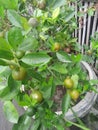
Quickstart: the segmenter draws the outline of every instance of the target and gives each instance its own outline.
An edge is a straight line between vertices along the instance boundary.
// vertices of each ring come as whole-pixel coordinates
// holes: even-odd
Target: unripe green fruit
[[[27,74],[26,69],[22,67],[21,67],[17,69],[15,69],[12,71],[12,75],[13,79],[18,80],[24,80]]]
[[[11,60],[10,64],[11,63],[14,63],[9,65],[10,69],[12,69],[12,70],[16,68],[16,65],[13,65],[16,63],[15,60],[16,59]]]
[[[36,27],[38,24],[38,20],[35,18],[30,18],[28,22],[29,26],[34,27]]]
[[[19,60],[20,59],[25,55],[25,52],[21,50],[17,50],[19,51],[16,51],[16,56]]]
[[[41,92],[37,90],[33,90],[31,94],[30,95],[31,99],[36,101],[36,103],[40,103],[43,99],[42,93]]]
[[[54,45],[54,50],[56,51],[60,50],[60,45],[57,41]]]
[[[87,55],[92,55],[92,50],[88,50],[87,53]]]
[[[70,95],[73,100],[75,101],[79,98],[80,94],[78,91],[79,90],[72,90],[71,92],[70,90]]]
[[[14,65],[9,65],[10,69],[12,69],[12,70],[16,68]]]
[[[73,88],[74,84],[73,80],[71,78],[67,78],[64,80],[64,84],[65,88],[69,89]]]

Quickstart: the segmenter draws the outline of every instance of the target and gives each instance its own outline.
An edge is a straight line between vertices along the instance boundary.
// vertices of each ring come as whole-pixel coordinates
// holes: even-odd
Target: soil
[[[57,86],[55,92],[54,96],[52,100],[54,101],[54,106],[52,107],[54,107],[53,111],[61,111],[62,107],[61,109],[62,105],[62,99],[63,97],[66,93],[66,88],[62,86]],[[71,100],[71,106],[73,106],[78,103],[81,99],[81,97],[79,97],[77,101],[75,101]],[[86,96],[84,95],[86,94],[82,95],[82,97]]]
[[[53,99],[54,101],[55,106],[56,104],[55,109],[55,111],[61,111],[62,99],[65,93],[66,93],[66,89],[62,86],[57,86],[56,89]]]

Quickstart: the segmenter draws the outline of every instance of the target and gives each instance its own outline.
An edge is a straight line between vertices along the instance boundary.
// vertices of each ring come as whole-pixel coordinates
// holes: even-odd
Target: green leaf
[[[19,49],[22,50],[27,51],[32,50],[36,50],[38,47],[38,41],[33,37],[28,37],[24,39],[22,43],[22,44],[19,45]]]
[[[65,64],[60,63],[56,63],[52,66],[50,66],[50,69],[55,70],[57,72],[61,73],[62,74],[66,74],[68,72]]]
[[[1,78],[0,76],[0,91],[2,91],[6,86],[6,79],[5,78]]]
[[[43,95],[45,99],[48,99],[52,96],[51,91],[52,93],[53,81],[53,77],[49,77],[51,78],[47,81],[42,83],[42,86],[44,87],[41,88]]]
[[[4,8],[3,6],[0,6],[0,17],[3,19],[5,17],[5,13]]]
[[[33,124],[30,130],[38,130],[38,128],[40,124],[40,120],[39,119],[35,119],[37,120],[34,120]]]
[[[17,27],[14,27],[10,29],[8,33],[8,40],[11,46],[15,49],[17,49],[18,45],[22,43],[23,39],[23,37],[21,29]]]
[[[4,108],[3,106],[4,113],[6,117],[8,120],[9,121],[13,123],[17,123],[19,115],[16,109],[12,103],[11,101],[5,101],[4,104]]]
[[[70,56],[66,53],[62,51],[61,52],[57,52],[56,55],[59,60],[59,61],[64,62],[71,62],[71,60]]]
[[[23,26],[24,30],[28,30],[30,27],[28,24],[28,22],[26,18],[24,17],[20,17],[22,28]]]
[[[77,16],[80,17],[84,17],[85,13],[86,12],[80,11],[79,10]]]
[[[34,52],[36,53],[31,53],[24,56],[22,59],[23,62],[29,65],[34,66],[43,64],[43,65],[48,63],[50,60],[51,59],[47,54],[39,52]]]
[[[81,55],[83,54],[78,54],[76,55],[72,54],[71,57],[72,61],[75,62],[80,62],[81,61],[83,56]]]
[[[18,93],[20,90],[21,83],[17,81],[13,80],[12,76],[10,75],[8,79],[8,84],[5,88],[0,91],[0,98],[2,98],[2,100],[10,100],[14,98]],[[6,82],[7,82],[7,81],[6,80]]]
[[[87,11],[87,12],[89,16],[93,16],[95,11],[95,9],[93,8],[89,8]]]
[[[65,129],[62,125],[58,124],[55,125],[55,126],[57,130],[65,130]]]
[[[13,53],[12,55],[11,51],[4,50],[0,50],[0,61],[1,61],[0,63],[2,66],[1,62],[2,62],[3,62],[2,58],[10,60],[13,58]]]
[[[15,1],[11,0],[9,0],[3,1],[5,0],[0,0],[0,6],[2,6],[7,9],[17,9],[18,5],[18,0],[13,0]]]
[[[98,84],[98,80],[90,80],[90,84],[93,85],[97,85]]]
[[[74,84],[74,88],[77,88],[79,77],[76,73],[75,75],[72,75],[71,78],[73,80]]]
[[[0,38],[0,58],[11,59],[13,58],[13,53],[12,53],[10,44],[4,39],[2,38]],[[1,60],[0,59],[0,61],[1,61]]]
[[[0,66],[0,77],[6,78],[5,79],[5,81],[7,77],[8,78],[11,72],[9,68],[9,67],[4,66]]]
[[[16,100],[20,106],[27,106],[31,105],[31,101],[30,97],[26,94],[22,93],[20,93],[16,96],[18,97],[15,97]]]
[[[29,130],[31,123],[31,117],[30,117],[26,115],[24,115],[20,116],[20,117],[17,124],[14,124],[13,128],[11,129],[14,130]]]
[[[9,65],[4,61],[3,62],[2,58],[0,58],[0,65],[5,66]]]
[[[30,69],[30,70],[28,70],[29,76],[28,77],[29,79],[32,77],[33,78],[40,81],[41,82],[43,81],[43,77],[42,77],[42,74],[34,71],[34,69]],[[29,77],[30,76],[30,77]]]
[[[74,12],[68,13],[68,14],[65,18],[66,23],[67,22],[71,20],[74,16],[75,14],[75,10]]]
[[[59,7],[57,8],[53,11],[52,16],[53,19],[57,18],[60,13],[60,8]]]
[[[2,50],[11,51],[11,46],[10,45],[5,39],[1,38],[0,39],[0,52]]]
[[[92,49],[97,49],[98,47],[98,40],[97,39],[95,40],[92,39],[91,44],[92,45]]]
[[[69,92],[67,92],[64,96],[62,102],[62,110],[64,116],[65,114],[68,110],[70,105],[71,98]]]
[[[19,14],[14,10],[8,10],[7,13],[8,19],[11,23],[12,25],[22,28],[21,18]]]
[[[53,8],[54,9],[58,7],[60,7],[66,4],[66,0],[48,0],[47,2],[49,7]]]

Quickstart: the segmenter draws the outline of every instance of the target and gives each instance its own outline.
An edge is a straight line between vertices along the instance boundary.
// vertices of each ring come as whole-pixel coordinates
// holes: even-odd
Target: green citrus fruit
[[[54,50],[56,51],[60,50],[60,45],[57,41],[54,45]]]
[[[15,51],[17,52],[15,53],[17,58],[20,59],[25,55],[25,52],[21,50],[17,50],[19,51]]]
[[[25,68],[21,67],[17,69],[15,69],[12,71],[12,75],[13,79],[18,80],[24,80],[27,74],[27,72]]]
[[[43,99],[42,93],[40,91],[36,90],[32,91],[32,93],[30,95],[31,99],[35,100],[37,103],[40,103]]]
[[[73,80],[71,78],[67,78],[64,80],[64,84],[65,88],[69,89],[73,88],[74,84]]]
[[[70,90],[70,95],[73,100],[75,101],[79,98],[80,94],[78,91],[79,90],[72,90],[71,92]]]

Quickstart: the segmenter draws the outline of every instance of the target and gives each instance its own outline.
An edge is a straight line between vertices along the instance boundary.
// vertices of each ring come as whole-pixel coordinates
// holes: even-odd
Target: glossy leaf
[[[62,74],[66,74],[68,72],[65,64],[59,63],[55,63],[54,65],[49,68],[51,69]]]
[[[54,8],[61,7],[63,5],[65,5],[66,1],[67,0],[48,0],[48,4],[51,8],[56,9]]]
[[[57,18],[60,13],[60,8],[59,7],[57,8],[53,11],[52,16],[53,19]]]
[[[64,116],[65,114],[68,110],[70,105],[71,98],[69,92],[67,92],[64,96],[62,102],[62,110]]]
[[[71,60],[70,56],[66,53],[62,51],[61,52],[57,52],[56,55],[59,60],[59,61],[64,62],[71,62]]]
[[[15,49],[19,46],[18,45],[22,43],[23,39],[23,37],[21,29],[17,27],[14,27],[10,29],[8,33],[8,40],[11,46]]]
[[[98,84],[98,80],[92,80],[94,79],[90,80],[90,84],[93,85],[97,85]]]
[[[51,77],[46,84],[46,82],[43,82],[42,84],[42,88],[41,88],[43,95],[43,96],[45,99],[49,99],[52,95],[51,91],[52,93],[53,81],[53,77]]]
[[[5,66],[0,66],[0,77],[1,77],[5,78],[5,82],[7,77],[8,78],[11,73],[11,72],[8,66],[7,67]]]
[[[65,129],[62,125],[58,124],[55,125],[55,126],[57,130],[65,130]]]
[[[43,64],[47,64],[50,60],[51,59],[47,54],[39,52],[39,54],[37,51],[36,53],[32,53],[25,55],[22,59],[23,62],[29,65],[34,66]]]
[[[17,9],[18,5],[18,0],[14,0],[14,1],[9,0],[3,1],[5,0],[0,0],[0,6],[2,6],[7,9]]]
[[[73,55],[72,53],[71,58],[73,62],[80,62],[82,59],[82,54]]]
[[[6,82],[5,78],[0,78],[0,91],[2,91],[6,86]]]
[[[5,59],[0,58],[0,65],[5,66],[7,66],[8,65],[6,61],[5,63]]]
[[[11,129],[14,130],[29,130],[31,123],[31,118],[29,116],[23,115],[21,116],[20,117],[17,124],[14,124],[13,128]]]
[[[12,53],[10,44],[4,39],[2,38],[0,38],[0,58],[10,59],[13,58],[13,53]],[[1,62],[0,64],[2,65]],[[0,61],[1,61],[1,60],[0,59]]]
[[[12,55],[11,51],[4,50],[0,50],[0,58],[8,59],[9,59],[9,60],[13,58],[13,53]],[[2,61],[4,60],[0,59]],[[1,62],[0,63],[2,66]]]
[[[15,107],[12,103],[11,101],[5,101],[4,104],[4,108],[3,106],[4,113],[6,117],[8,120],[9,121],[13,123],[17,123],[18,119],[19,116],[17,111]]]
[[[0,50],[12,51],[11,50],[11,46],[10,45],[4,38],[0,38]]]
[[[38,128],[40,124],[40,120],[39,119],[35,119],[37,120],[34,120],[33,124],[30,130],[38,130]]]
[[[93,8],[89,8],[87,11],[87,12],[89,16],[93,16],[95,11],[95,9]]]
[[[71,78],[73,80],[74,84],[74,88],[77,88],[79,77],[79,76],[75,74],[76,75],[72,75]]]
[[[65,17],[65,22],[68,22],[69,21],[74,17],[75,13],[76,12],[72,12]]]
[[[24,30],[27,30],[31,27],[29,27],[27,19],[24,17],[20,17],[22,28],[23,26]]]
[[[36,50],[37,47],[38,49],[38,41],[33,37],[28,37],[24,39],[22,43],[22,44],[19,45],[19,49],[22,50],[27,51],[32,50]]]
[[[8,19],[12,24],[12,25],[22,28],[21,18],[19,14],[14,10],[8,10],[7,13]]]
[[[22,106],[27,106],[31,105],[31,101],[30,97],[26,94],[22,93],[19,93],[16,98],[15,98],[19,105]]]
[[[8,79],[8,84],[5,88],[0,91],[0,98],[2,98],[2,100],[10,100],[14,98],[18,93],[20,90],[21,83],[17,81],[13,80],[13,77],[12,79],[11,74]]]
[[[0,6],[0,17],[3,18],[4,18],[5,14],[4,7],[2,6]]]

